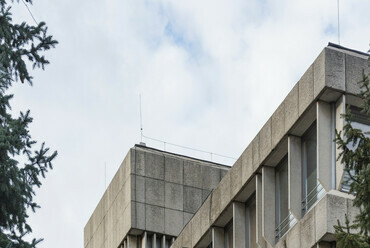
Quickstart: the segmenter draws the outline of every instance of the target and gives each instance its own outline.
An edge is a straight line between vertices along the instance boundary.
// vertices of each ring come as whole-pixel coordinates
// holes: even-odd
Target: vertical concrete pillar
[[[345,124],[345,120],[340,115],[345,114],[346,108],[346,100],[345,95],[342,95],[338,100],[336,103],[335,123],[335,127],[338,132],[342,131],[341,137],[343,138],[343,129]],[[341,189],[343,179],[344,175],[344,170],[343,172],[344,166],[340,160],[336,162],[336,189],[339,190]],[[336,155],[335,153],[336,159],[337,159],[340,153],[340,150],[336,144]]]
[[[138,241],[137,236],[129,235],[127,237],[127,248],[137,248],[138,244],[137,246],[138,242],[137,244]]]
[[[332,122],[331,107],[329,103],[318,101],[317,104],[317,168],[317,175],[319,181],[326,191],[329,191],[332,187],[331,177],[332,149],[333,144],[334,146],[331,127],[332,126]]]
[[[245,204],[243,203],[237,202],[233,202],[233,248],[238,248],[247,246],[246,245],[246,217],[246,213]]]
[[[165,248],[166,244],[166,237],[164,234],[162,237],[162,243],[161,241],[162,245],[161,243],[161,248]]]
[[[302,181],[301,148],[301,138],[296,136],[289,136],[288,139],[288,205],[289,209],[296,219],[300,220],[302,211],[301,209],[302,195]]]
[[[265,241],[262,235],[262,176],[261,174],[257,174],[256,177],[256,240],[259,247],[265,247]]]
[[[124,247],[122,248],[127,248],[127,240],[124,240],[123,245],[123,247],[121,244],[121,248]]]
[[[147,246],[148,241],[148,237],[147,232],[144,232],[143,236],[142,234],[141,246],[142,248],[146,248]]]
[[[224,238],[224,229],[220,227],[213,227],[212,230],[212,248],[224,248],[225,241]]]
[[[156,243],[157,235],[154,233],[152,236],[152,248],[159,248],[161,247],[157,247],[157,241]]]
[[[262,167],[262,235],[268,244],[272,246],[275,244],[275,168],[266,166]]]

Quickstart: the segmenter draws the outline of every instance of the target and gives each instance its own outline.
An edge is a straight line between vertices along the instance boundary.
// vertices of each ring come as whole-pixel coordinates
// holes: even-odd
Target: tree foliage
[[[353,206],[359,208],[359,213],[352,224],[347,217],[343,227],[338,219],[338,224],[335,228],[337,243],[338,248],[370,248],[370,239],[369,235],[370,229],[370,139],[369,134],[353,127],[351,111],[347,109],[346,114],[342,115],[346,123],[342,131],[337,131],[336,138],[336,142],[341,151],[338,158],[344,165],[344,170],[349,176],[348,182],[350,185],[350,193],[354,195]],[[361,111],[370,117],[370,93],[369,76],[363,69],[362,74],[362,80],[359,82],[361,90],[359,96],[362,100]],[[370,67],[370,58],[369,65]]]
[[[35,211],[39,207],[33,199],[36,188],[41,186],[41,179],[49,169],[52,169],[52,161],[57,155],[57,151],[51,152],[43,143],[36,149],[36,141],[32,139],[29,130],[29,126],[32,121],[29,110],[22,112],[17,116],[11,112],[11,106],[10,101],[14,96],[6,93],[13,83],[18,82],[32,84],[32,78],[30,74],[29,67],[33,69],[37,67],[43,69],[49,62],[42,53],[54,47],[58,43],[47,32],[47,27],[45,23],[41,22],[35,26],[23,22],[19,24],[13,23],[11,8],[13,1],[0,0],[0,248],[6,247],[21,248],[35,247],[42,239],[35,239],[30,242],[25,240],[25,236],[33,231],[27,220],[29,210]],[[33,3],[29,0],[28,4]]]

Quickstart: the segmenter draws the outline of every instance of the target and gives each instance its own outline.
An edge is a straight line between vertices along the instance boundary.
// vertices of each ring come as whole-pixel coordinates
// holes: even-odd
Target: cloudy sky
[[[293,86],[329,41],[337,43],[337,0],[200,0],[173,1],[167,0],[113,0],[107,1],[85,0],[75,1],[69,0],[57,1],[35,0],[30,8],[37,21],[46,21],[50,31],[60,43],[57,48],[47,54],[51,62],[45,71],[34,71],[34,86],[17,85],[11,90],[15,95],[12,105],[15,112],[30,109],[34,120],[31,129],[33,137],[58,150],[59,155],[54,164],[55,169],[49,173],[41,189],[37,190],[36,200],[42,207],[30,220],[36,237],[44,237],[45,241],[39,247],[83,247],[83,228],[105,190],[105,163],[108,183],[130,148],[140,141],[139,93],[142,95],[143,126],[145,135],[174,143],[235,157],[239,156]],[[370,2],[366,0],[341,0],[340,7],[341,29],[341,44],[364,52],[369,48],[370,36]],[[33,21],[24,5],[20,3],[14,5],[14,20]],[[168,146],[168,150],[209,159],[209,154],[198,154]],[[143,140],[150,146],[162,149],[164,144]]]

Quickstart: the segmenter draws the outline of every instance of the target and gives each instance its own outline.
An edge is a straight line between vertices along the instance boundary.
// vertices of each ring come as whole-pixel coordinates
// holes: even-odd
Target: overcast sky
[[[139,96],[141,92],[144,131],[145,135],[183,145],[235,157],[239,156],[294,85],[328,42],[337,42],[337,0],[224,0],[190,0],[182,1],[158,0],[62,1],[35,0],[30,8],[37,21],[44,21],[48,24],[50,33],[61,43],[47,55],[51,63],[44,71],[34,71],[34,87],[18,84],[11,91],[15,93],[15,98],[12,102],[14,112],[30,109],[34,120],[31,129],[32,136],[39,141],[46,141],[47,145],[58,150],[59,155],[54,164],[55,169],[48,174],[37,194],[36,200],[42,207],[30,220],[36,237],[44,237],[43,248],[83,247],[83,229],[105,189],[104,165],[106,164],[106,180],[109,182],[130,148],[140,141]],[[341,45],[364,51],[369,48],[370,36],[370,0],[341,0],[340,12],[341,26]],[[22,3],[14,5],[14,19],[19,20],[33,21]],[[167,146],[168,150],[210,159],[208,154],[197,154]],[[150,146],[162,149],[164,144],[143,140]]]

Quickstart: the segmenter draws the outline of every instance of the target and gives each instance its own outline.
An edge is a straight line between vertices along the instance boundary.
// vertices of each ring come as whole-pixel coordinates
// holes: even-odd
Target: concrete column
[[[212,248],[224,248],[225,241],[224,240],[224,229],[220,227],[213,227],[212,230]]]
[[[331,173],[332,153],[333,139],[331,131],[332,120],[331,115],[331,107],[329,103],[318,101],[317,104],[317,168],[317,173],[318,179],[326,191],[329,191],[332,187],[331,177],[332,171]]]
[[[237,202],[233,202],[233,248],[238,248],[247,246],[246,245],[246,213],[245,204],[243,203]]]
[[[265,247],[265,241],[262,235],[262,175],[257,173],[256,178],[256,224],[256,240],[259,247]]]
[[[301,153],[301,138],[296,136],[289,136],[288,139],[288,200],[288,205],[289,209],[296,219],[300,220],[302,211],[301,209],[302,195],[302,169],[301,160],[302,162]]]
[[[137,236],[129,235],[127,237],[127,248],[137,248],[138,244]]]
[[[127,240],[124,240],[123,245],[123,247],[121,244],[121,248],[124,247],[122,248],[127,248]]]
[[[152,248],[159,248],[161,247],[157,247],[157,245],[156,241],[157,235],[154,233],[152,236]]]
[[[275,168],[266,166],[262,167],[262,235],[268,244],[272,246],[275,244]]]
[[[148,247],[147,246],[148,241],[148,237],[147,232],[143,232],[145,233],[142,235],[141,247],[144,248]]]
[[[335,123],[335,127],[338,132],[342,130],[342,132],[341,136],[343,139],[343,128],[345,124],[345,119],[341,118],[341,114],[345,114],[346,108],[346,100],[345,95],[342,95],[336,103],[336,108],[335,119],[336,117]],[[336,161],[336,189],[339,190],[341,189],[344,173],[343,168],[344,170],[344,166],[340,161]],[[340,148],[339,150],[337,144],[336,147],[336,159],[337,159],[340,153]]]
[[[162,237],[162,243],[161,241],[162,245],[161,243],[161,248],[165,248],[166,242],[166,237],[164,234]]]

